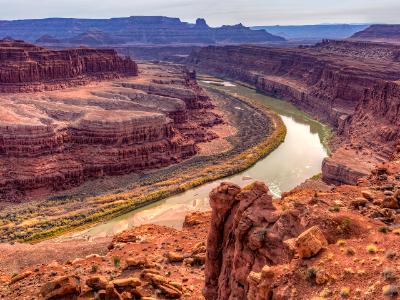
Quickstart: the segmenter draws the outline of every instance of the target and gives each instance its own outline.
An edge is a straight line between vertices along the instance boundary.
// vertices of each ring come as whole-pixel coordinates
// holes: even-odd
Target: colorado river
[[[277,197],[283,192],[288,191],[312,176],[320,173],[322,161],[327,155],[328,151],[325,141],[329,133],[329,128],[319,122],[314,120],[287,102],[275,99],[259,93],[252,89],[229,82],[215,82],[211,81],[203,81],[204,86],[212,86],[230,93],[235,93],[240,96],[254,99],[265,105],[280,115],[287,128],[287,135],[284,142],[273,152],[246,171],[227,178],[208,183],[180,194],[136,210],[102,224],[97,225],[87,230],[71,235],[79,236],[97,237],[111,235],[122,231],[134,226],[150,223],[176,227],[181,227],[185,216],[189,211],[197,211],[209,210],[208,197],[209,192],[223,181],[230,181],[242,186],[246,185],[255,180],[266,182],[270,188],[272,194]]]

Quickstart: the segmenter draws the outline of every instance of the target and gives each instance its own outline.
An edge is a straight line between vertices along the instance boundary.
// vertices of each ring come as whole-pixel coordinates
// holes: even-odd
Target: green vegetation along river
[[[328,127],[313,119],[289,103],[258,93],[253,89],[234,83],[208,77],[201,83],[206,87],[211,87],[232,94],[258,101],[280,115],[287,129],[287,134],[284,142],[275,150],[264,158],[258,161],[255,165],[243,172],[227,178],[204,184],[180,194],[149,205],[95,226],[85,231],[72,234],[72,237],[77,236],[97,237],[111,235],[137,225],[149,223],[171,226],[179,228],[182,224],[186,214],[191,211],[209,209],[208,198],[208,193],[222,181],[230,181],[242,186],[246,185],[255,180],[265,181],[269,186],[272,194],[278,197],[283,192],[288,191],[312,176],[320,173],[322,161],[328,154],[327,142],[330,132]]]

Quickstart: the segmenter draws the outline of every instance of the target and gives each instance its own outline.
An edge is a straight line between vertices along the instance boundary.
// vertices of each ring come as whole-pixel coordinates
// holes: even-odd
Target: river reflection
[[[263,181],[268,184],[272,194],[278,198],[283,191],[288,191],[312,176],[321,172],[322,161],[327,155],[328,149],[324,142],[329,132],[329,128],[300,111],[291,104],[256,92],[255,90],[228,82],[223,82],[219,80],[217,85],[212,80],[201,83],[223,90],[236,93],[241,96],[257,100],[281,115],[283,121],[287,128],[287,135],[284,142],[273,152],[249,169],[239,174],[203,185],[180,194],[136,210],[82,232],[74,234],[73,236],[80,236],[97,237],[111,235],[134,226],[151,223],[180,228],[187,213],[191,211],[203,211],[209,209],[208,196],[210,190],[217,186],[223,181],[229,181],[244,186],[255,180]]]

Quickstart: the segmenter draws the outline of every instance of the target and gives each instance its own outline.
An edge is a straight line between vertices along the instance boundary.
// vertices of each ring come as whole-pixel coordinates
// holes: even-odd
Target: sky
[[[98,18],[123,17],[137,15],[163,15],[173,17],[179,17],[184,21],[193,22],[199,17],[205,18],[210,26],[242,23],[247,26],[262,25],[287,25],[333,23],[400,23],[400,0],[0,0],[0,20],[57,17]]]

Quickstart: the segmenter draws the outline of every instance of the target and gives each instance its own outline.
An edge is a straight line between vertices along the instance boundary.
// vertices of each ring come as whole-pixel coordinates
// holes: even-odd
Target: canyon
[[[188,59],[188,63],[201,70],[214,74],[231,78],[245,82],[254,86],[260,91],[292,102],[297,106],[328,123],[336,130],[336,135],[333,139],[333,154],[325,160],[322,168],[324,179],[331,182],[356,184],[358,179],[369,174],[376,163],[389,159],[395,148],[399,135],[399,79],[400,65],[398,61],[398,48],[392,45],[358,42],[326,40],[313,46],[306,46],[293,49],[273,48],[253,46],[210,46],[193,53]]]
[[[137,64],[130,59],[119,57],[114,50],[77,49],[65,50],[48,50],[18,41],[2,41],[0,45],[2,54],[0,80],[1,93],[0,142],[1,198],[8,201],[21,201],[24,197],[61,190],[77,186],[90,179],[112,175],[124,174],[168,166],[198,153],[197,143],[212,140],[217,136],[208,129],[223,122],[220,116],[212,112],[213,105],[208,97],[196,83],[195,74],[180,66],[168,65],[143,65],[139,77]]]
[[[61,50],[51,50],[7,38],[0,43],[0,241],[13,243],[0,243],[0,299],[193,299],[222,300],[341,299],[346,298],[381,299],[398,297],[400,214],[400,49],[397,45],[352,39],[343,41],[324,40],[314,45],[295,48],[275,48],[256,45],[192,47],[179,50],[167,47],[159,53],[150,46],[139,46],[140,55],[184,62],[187,66],[163,62],[137,63],[116,53],[130,56],[129,49],[122,46],[114,50],[84,48]],[[268,109],[238,95],[198,85],[196,71],[232,79],[266,94],[288,101],[334,128],[330,156],[324,159],[321,176],[315,176],[275,199],[266,183],[255,181],[242,187],[224,181],[209,192],[210,211],[187,214],[181,230],[149,224],[132,228],[112,236],[98,238],[65,236],[59,239],[31,245],[13,241],[39,241],[106,218],[164,198],[198,185],[244,170],[280,145],[286,134],[282,119]],[[79,29],[68,37],[47,35],[40,38],[43,44],[59,43],[61,39],[74,39],[78,43],[106,45],[128,33],[117,35],[91,29],[83,32]],[[160,24],[164,27],[209,30],[204,20],[198,20],[195,25],[182,24],[178,18],[135,18],[107,20],[107,26]],[[90,21],[71,19],[47,19],[57,30],[71,23],[84,27]],[[175,39],[173,30],[150,43],[163,43]],[[110,188],[112,180],[118,181],[118,192]],[[209,84],[223,87],[224,81],[213,80]],[[128,189],[120,189],[122,180],[128,182]],[[34,202],[44,194],[52,197]],[[248,30],[239,25],[234,30]],[[19,29],[23,33],[27,20]]]

